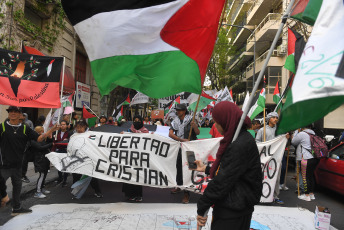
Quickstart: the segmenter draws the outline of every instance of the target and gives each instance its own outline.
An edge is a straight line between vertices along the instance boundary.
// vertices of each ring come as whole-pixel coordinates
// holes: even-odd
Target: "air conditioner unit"
[[[278,55],[283,55],[287,54],[287,46],[282,44],[283,45],[281,45],[277,47],[277,51]]]

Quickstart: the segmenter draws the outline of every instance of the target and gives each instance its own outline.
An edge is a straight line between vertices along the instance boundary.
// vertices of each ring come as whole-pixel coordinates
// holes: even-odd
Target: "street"
[[[68,176],[68,187],[56,186],[54,181],[49,182],[46,187],[52,193],[47,195],[47,197],[43,199],[34,198],[34,190],[22,194],[23,202],[23,207],[31,207],[35,205],[61,204],[68,203],[91,204],[110,203],[125,202],[124,194],[121,191],[122,187],[122,183],[117,183],[105,181],[101,181],[100,184],[104,198],[96,198],[91,187],[89,187],[85,194],[80,200],[72,199],[72,195],[70,193],[70,188],[72,177]],[[342,196],[326,189],[319,189],[315,194],[317,200],[310,202],[299,200],[295,192],[296,186],[294,182],[291,178],[294,174],[290,173],[288,175],[287,186],[289,187],[289,191],[281,191],[280,195],[280,199],[284,201],[286,205],[265,204],[268,206],[293,207],[298,207],[300,210],[307,209],[312,212],[316,211],[314,206],[318,205],[328,207],[331,213],[331,225],[338,229],[344,229],[344,222],[342,218],[344,211],[344,200]],[[172,194],[170,193],[170,189],[161,189],[149,187],[144,187],[143,192],[143,203],[171,203],[180,204],[184,193]],[[12,218],[10,205],[6,205],[8,206],[0,211],[0,226],[2,226]],[[191,194],[190,203],[196,203],[199,197],[197,194]],[[50,176],[57,175],[56,170],[53,169]],[[33,175],[31,177],[31,184],[35,183]],[[21,229],[19,225],[17,229]]]

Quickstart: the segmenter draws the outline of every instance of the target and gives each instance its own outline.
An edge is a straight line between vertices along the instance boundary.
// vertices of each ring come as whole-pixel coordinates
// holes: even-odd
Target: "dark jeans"
[[[313,159],[308,159],[307,161],[306,176],[306,180],[307,186],[305,186],[305,194],[313,193],[314,191],[315,185],[315,181],[314,172],[319,162],[319,160],[315,158],[311,158]]]
[[[245,216],[234,218],[218,218],[215,216],[213,216],[213,220],[211,226],[211,230],[222,230],[226,229],[237,230],[249,230],[250,228],[252,213]]]
[[[61,182],[66,183],[68,175],[70,174],[58,171],[58,175],[59,177],[58,181]]]
[[[21,208],[20,197],[22,185],[22,179],[21,168],[11,168],[7,169],[1,169],[1,174],[4,179],[5,183],[9,177],[10,178],[11,178],[13,189],[12,197],[13,197],[12,207],[16,210]]]
[[[280,183],[282,185],[283,185],[285,181],[285,177],[287,165],[286,166],[287,162],[287,157],[285,156],[283,156],[282,161],[281,168],[282,166],[281,170]]]
[[[26,151],[24,154],[22,165],[22,177],[25,177],[28,169],[28,164],[29,162],[33,162],[34,160],[34,156],[30,151]]]
[[[177,185],[183,185],[183,178],[182,161],[182,153],[181,149],[179,149],[177,159],[176,165],[177,171],[176,179]],[[184,193],[190,193],[186,190],[184,190]]]
[[[143,187],[140,185],[136,185],[123,183],[122,186],[122,192],[124,192],[126,197],[129,198],[138,197],[142,197],[143,195]]]
[[[1,171],[0,169],[0,198],[4,198],[7,194],[6,190],[7,186],[6,188],[6,182],[2,176]]]

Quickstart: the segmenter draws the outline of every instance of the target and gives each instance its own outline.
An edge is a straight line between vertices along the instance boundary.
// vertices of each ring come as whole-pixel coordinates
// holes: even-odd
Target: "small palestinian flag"
[[[305,46],[305,41],[302,35],[293,30],[288,28],[288,56],[285,63],[284,68],[288,69],[290,71],[295,74],[298,67],[298,64]]]
[[[121,106],[121,110],[119,112],[116,117],[116,120],[120,122],[122,120],[123,116],[123,106]]]
[[[212,101],[216,101],[217,100],[207,94],[203,91],[202,92],[196,112],[198,112],[207,107]],[[199,95],[193,94],[192,94],[187,98],[189,105],[188,110],[195,111]]]
[[[251,108],[247,116],[249,116],[252,121],[257,115],[264,111],[266,98],[265,95],[265,88],[263,88],[260,93],[258,97],[258,98],[255,103]]]
[[[128,96],[125,101],[124,101],[122,105],[130,105],[131,99],[130,101],[130,96],[128,93]]]
[[[90,127],[90,128],[95,126],[97,117],[93,114],[92,114],[86,110],[85,106],[83,106],[83,108],[82,115],[84,119],[86,119],[87,122],[89,127]]]
[[[274,110],[277,110],[281,108],[282,104],[282,103],[279,104],[281,97],[279,87],[279,82],[277,82],[274,90],[273,96],[273,100],[276,104],[277,106],[278,104],[278,108]]]
[[[40,56],[0,49],[0,104],[17,106],[22,107],[49,108],[60,108],[61,104],[59,95],[60,79],[63,62],[63,57],[56,57]],[[50,65],[50,71],[48,75],[47,69]]]
[[[220,18],[226,1],[222,0],[157,0],[153,1],[123,0],[110,1],[106,0],[91,1],[77,0],[61,0],[65,12],[78,34],[85,48],[91,63],[92,72],[98,87],[102,95],[108,95],[117,85],[137,90],[152,98],[162,98],[182,92],[192,92],[200,95],[208,64],[216,41]]]
[[[294,9],[292,13],[291,12],[291,17],[300,21],[308,24],[313,26],[318,16],[323,0],[297,0],[299,1],[295,1],[293,8]]]

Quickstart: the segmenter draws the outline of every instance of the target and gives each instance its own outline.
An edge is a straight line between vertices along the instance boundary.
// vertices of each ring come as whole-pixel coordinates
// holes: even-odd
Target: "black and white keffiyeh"
[[[180,138],[184,138],[184,128],[191,122],[192,118],[192,116],[190,115],[185,115],[185,116],[182,123],[178,116],[172,121],[171,126],[173,130],[177,131],[177,133],[176,135]]]

